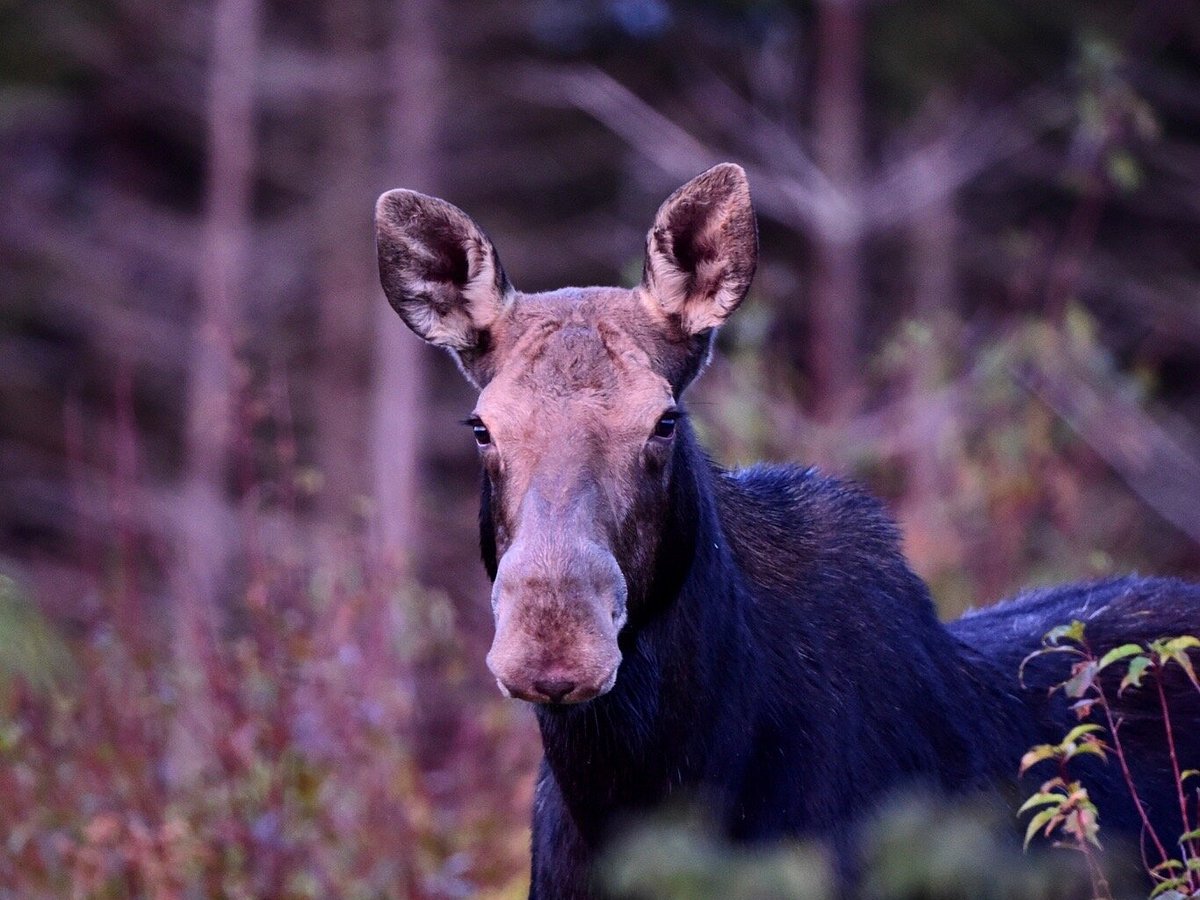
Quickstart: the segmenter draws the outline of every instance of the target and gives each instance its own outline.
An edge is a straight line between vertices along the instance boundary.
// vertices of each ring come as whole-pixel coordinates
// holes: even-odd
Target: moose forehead
[[[673,400],[672,386],[656,365],[656,358],[666,354],[650,308],[637,290],[590,288],[517,296],[496,329],[494,350],[498,362],[496,373],[481,393],[476,410],[492,428],[508,425],[521,431],[545,431],[546,417],[566,416],[578,421],[595,418],[616,433],[627,429],[641,433]]]

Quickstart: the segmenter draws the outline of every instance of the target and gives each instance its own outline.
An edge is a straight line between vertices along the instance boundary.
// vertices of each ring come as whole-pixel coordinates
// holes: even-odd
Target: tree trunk
[[[375,379],[373,387],[371,437],[375,495],[375,545],[382,562],[406,571],[420,554],[418,525],[420,502],[418,477],[426,374],[426,352],[375,289]],[[406,0],[398,5],[389,51],[392,83],[385,163],[385,183],[434,193],[437,189],[436,157],[437,123],[443,106],[436,4],[433,0]]]
[[[208,656],[218,622],[219,589],[235,544],[229,531],[236,521],[226,495],[225,485],[239,389],[236,344],[240,304],[245,278],[255,160],[254,85],[259,33],[259,0],[217,0],[214,11],[207,117],[208,136],[207,211],[197,284],[199,310],[188,366],[185,487],[177,521],[180,544],[174,615],[174,650],[181,694],[171,757],[175,777],[188,777],[211,763],[217,731],[216,712],[207,684]]]
[[[958,222],[952,196],[939,196],[931,205],[915,214],[909,225],[909,251],[913,272],[914,300],[912,314],[913,328],[907,372],[905,421],[896,426],[913,436],[904,442],[908,481],[901,516],[906,526],[905,548],[918,573],[937,584],[939,574],[958,568],[962,561],[962,543],[949,512],[947,490],[946,443],[956,441],[954,418],[933,398],[943,376],[939,368],[944,357],[944,342],[952,337],[954,322],[953,314],[958,304],[955,263]],[[931,160],[925,177],[945,180],[948,163],[937,155]]]
[[[817,236],[816,278],[812,295],[811,354],[815,386],[814,413],[823,420],[835,422],[853,413],[860,400],[858,346],[863,300],[863,261],[861,255],[864,106],[863,90],[864,16],[858,0],[824,0],[818,5],[816,54],[817,66],[814,90],[814,159],[844,199],[845,209],[837,221],[824,220]]]
[[[365,499],[371,492],[370,469],[366,466],[369,444],[368,368],[374,304],[379,287],[370,252],[372,244],[369,215],[373,181],[372,122],[369,96],[353,88],[341,96],[331,96],[321,113],[322,150],[318,183],[322,185],[315,200],[317,224],[318,350],[314,395],[318,465],[323,475],[320,509],[324,523],[337,533],[350,522],[361,522]],[[335,62],[364,56],[369,49],[373,5],[370,0],[340,0],[325,6],[326,51]]]

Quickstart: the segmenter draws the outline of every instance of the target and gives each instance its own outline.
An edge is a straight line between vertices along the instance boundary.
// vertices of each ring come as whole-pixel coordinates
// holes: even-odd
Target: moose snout
[[[621,657],[617,638],[625,617],[626,584],[614,559],[605,550],[592,546],[571,554],[567,560],[548,559],[544,552],[533,555],[511,551],[501,559],[492,593],[497,631],[486,661],[504,695],[537,703],[566,704],[583,702],[604,694],[614,686]]]
[[[497,683],[502,693],[509,697],[544,704],[570,704],[581,703],[607,693],[615,683],[620,658],[613,666],[608,676],[598,682],[583,684],[567,679],[556,680],[548,679],[535,679],[526,686],[528,679],[523,678],[509,682],[497,674]]]

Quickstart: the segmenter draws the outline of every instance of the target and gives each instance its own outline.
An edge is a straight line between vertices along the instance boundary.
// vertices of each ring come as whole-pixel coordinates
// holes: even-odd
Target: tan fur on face
[[[638,473],[635,464],[660,415],[675,402],[668,379],[656,370],[643,333],[654,326],[635,292],[617,289],[590,289],[522,296],[495,330],[496,356],[504,361],[479,397],[475,410],[492,434],[493,453],[504,470],[506,503],[515,505],[502,511],[510,518],[536,477],[549,484],[574,481],[586,474],[600,484],[615,521],[627,511],[629,483]]]
[[[480,395],[475,411],[490,431],[492,444],[481,452],[497,494],[493,511],[500,562],[492,597],[498,629],[488,661],[504,689],[518,696],[536,696],[530,686],[548,678],[589,685],[576,699],[584,699],[610,684],[620,657],[616,639],[626,614],[629,575],[613,555],[623,536],[637,527],[638,500],[655,474],[647,469],[646,447],[661,414],[675,404],[671,385],[655,367],[646,332],[655,325],[634,290],[589,289],[520,297],[494,329],[498,369]],[[626,569],[639,568],[645,560],[626,559]]]
[[[392,191],[380,197],[376,217],[381,280],[389,301],[416,333],[453,353],[467,378],[481,390],[475,411],[492,437],[481,453],[496,566],[492,600],[498,630],[487,661],[505,692],[528,699],[579,702],[612,688],[620,659],[618,639],[628,604],[649,590],[670,488],[673,437],[654,435],[660,419],[706,362],[714,331],[745,297],[755,265],[758,240],[744,171],[725,163],[697,176],[664,201],[647,236],[644,279],[636,289],[586,288],[527,295],[513,291],[490,241],[468,216],[449,203],[409,191]]]

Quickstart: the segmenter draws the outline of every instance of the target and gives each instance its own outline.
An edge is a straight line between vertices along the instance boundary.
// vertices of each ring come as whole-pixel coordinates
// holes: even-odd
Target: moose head
[[[588,287],[527,294],[514,289],[489,238],[467,215],[446,201],[403,189],[382,194],[375,209],[380,276],[389,303],[418,336],[449,351],[480,394],[469,418],[485,475],[483,521],[487,543],[494,543],[493,612],[497,631],[486,661],[504,694],[540,703],[579,703],[611,690],[622,659],[618,639],[630,610],[647,601],[669,499],[676,442],[682,429],[681,394],[706,362],[715,331],[746,297],[758,257],[756,229],[745,173],[735,164],[721,164],[688,181],[662,204],[648,233],[643,278],[635,288]]]

